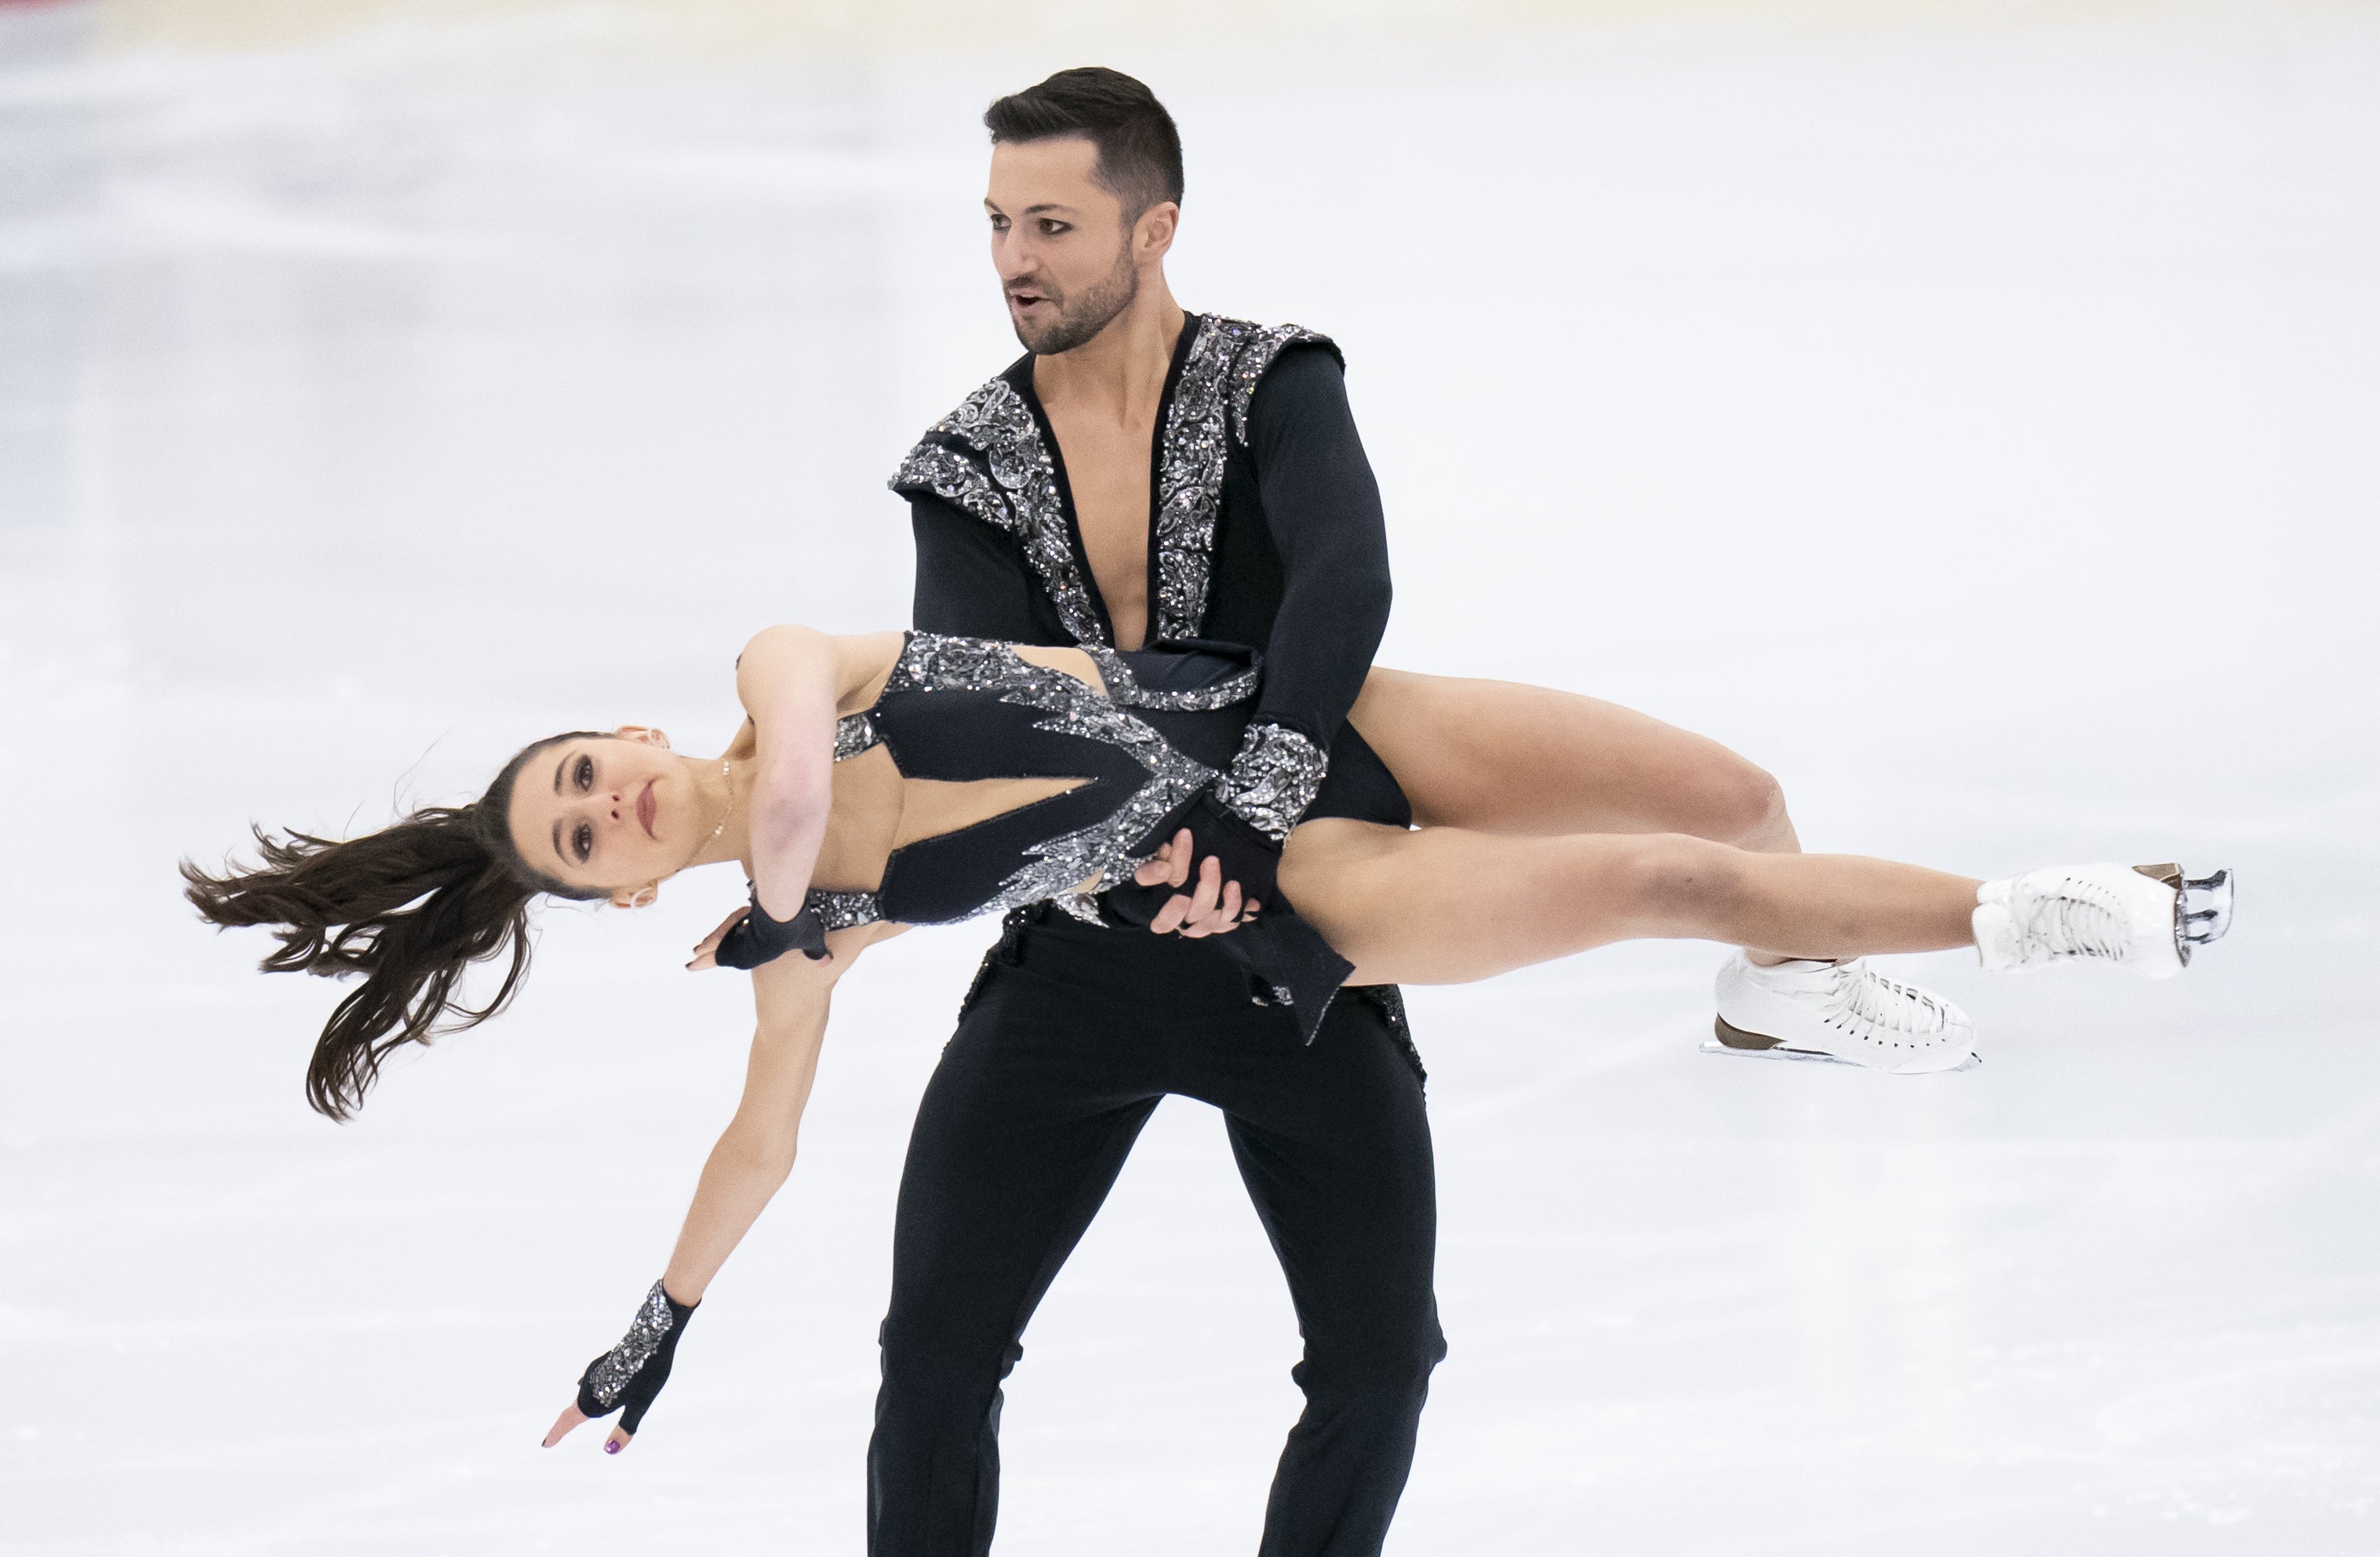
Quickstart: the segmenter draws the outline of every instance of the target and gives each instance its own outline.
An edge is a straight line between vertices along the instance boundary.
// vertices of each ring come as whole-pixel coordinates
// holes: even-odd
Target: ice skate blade
[[[1703,1041],[1700,1052],[1750,1059],[1840,1065],[1864,1070],[1881,1069],[1822,1052],[1791,1048],[1777,1040],[1739,1029],[1720,1016],[1714,1021],[1714,1036]],[[1971,1051],[1960,1064],[1931,1072],[1888,1072],[1885,1074],[1955,1074],[1977,1068],[1981,1063],[1981,1055]]]
[[[1791,1049],[1779,1045],[1766,1049],[1740,1048],[1713,1039],[1704,1040],[1700,1047],[1702,1052],[1746,1059],[1826,1064],[1865,1070],[1875,1069],[1823,1052]],[[1982,1064],[1982,1056],[1972,1052],[1959,1064],[1938,1071],[1909,1074],[1949,1075],[1973,1070]]]
[[[1816,1052],[1793,1049],[1779,1044],[1764,1048],[1742,1047],[1726,1043],[1715,1038],[1704,1040],[1700,1047],[1703,1052],[1727,1055],[1746,1059],[1818,1064],[1848,1066],[1852,1068],[1865,1068],[1833,1055]]]
[[[2176,915],[2177,944],[2186,966],[2193,950],[2221,939],[2230,928],[2233,907],[2233,885],[2229,870],[2219,870],[2205,879],[2185,879],[2179,884]]]
[[[2133,866],[2137,872],[2174,889],[2176,895],[2174,933],[2179,960],[2185,968],[2189,965],[2194,949],[2219,940],[2228,932],[2232,916],[2233,891],[2229,870],[2218,870],[2207,878],[2189,879],[2178,862]]]

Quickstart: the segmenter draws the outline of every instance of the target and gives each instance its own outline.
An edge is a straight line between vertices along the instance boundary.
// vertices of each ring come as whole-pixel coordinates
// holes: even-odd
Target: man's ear
[[[1134,246],[1138,258],[1144,262],[1161,259],[1169,250],[1177,230],[1180,213],[1178,203],[1165,200],[1150,207],[1135,222]]]
[[[638,725],[622,725],[614,732],[615,737],[664,749],[670,749],[670,743],[665,734],[658,728]]]

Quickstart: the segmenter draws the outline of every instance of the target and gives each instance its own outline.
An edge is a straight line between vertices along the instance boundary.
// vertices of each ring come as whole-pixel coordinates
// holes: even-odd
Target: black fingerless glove
[[[579,1380],[577,1399],[577,1409],[590,1419],[604,1417],[622,1409],[621,1429],[633,1435],[670,1374],[679,1337],[697,1305],[682,1305],[670,1297],[661,1281],[655,1283],[621,1343],[591,1362]]]
[[[1276,880],[1282,846],[1208,792],[1167,819],[1151,835],[1164,840],[1184,827],[1192,833],[1195,870],[1210,855],[1220,861],[1223,881],[1239,882],[1244,897],[1262,903],[1261,916],[1207,942],[1247,973],[1253,992],[1261,1003],[1289,1009],[1305,1042],[1312,1043],[1340,986],[1354,968],[1280,893]],[[1129,925],[1147,927],[1172,896],[1188,889],[1168,885],[1146,886],[1129,881],[1103,894],[1099,901],[1114,918]]]
[[[719,966],[749,970],[765,965],[790,950],[799,950],[811,960],[827,959],[824,925],[816,911],[807,904],[791,919],[781,921],[771,918],[759,905],[757,887],[753,888],[749,913],[725,934],[713,955]]]
[[[1260,902],[1269,913],[1280,902],[1276,881],[1282,846],[1221,804],[1211,792],[1203,793],[1160,823],[1151,833],[1160,842],[1169,842],[1177,832],[1186,829],[1192,833],[1191,882],[1180,888],[1170,885],[1144,886],[1129,880],[1106,893],[1101,899],[1126,923],[1146,927],[1172,896],[1196,891],[1196,872],[1209,856],[1220,860],[1222,881],[1238,882],[1245,899]]]

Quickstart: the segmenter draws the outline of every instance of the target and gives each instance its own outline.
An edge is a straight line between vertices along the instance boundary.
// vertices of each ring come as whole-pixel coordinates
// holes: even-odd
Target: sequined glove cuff
[[[669,1296],[662,1282],[656,1280],[625,1335],[613,1348],[591,1361],[578,1383],[577,1405],[581,1413],[593,1419],[623,1408],[621,1429],[633,1435],[670,1374],[678,1338],[697,1306],[680,1304]]]
[[[759,905],[755,886],[747,916],[725,934],[713,955],[717,965],[745,969],[756,968],[792,950],[800,950],[812,960],[823,960],[827,955],[824,924],[813,906],[807,903],[791,919],[781,921],[771,918]]]
[[[1305,735],[1282,725],[1258,723],[1247,728],[1240,751],[1214,788],[1216,798],[1225,807],[1278,843],[1283,841],[1312,803],[1329,769],[1328,753]]]

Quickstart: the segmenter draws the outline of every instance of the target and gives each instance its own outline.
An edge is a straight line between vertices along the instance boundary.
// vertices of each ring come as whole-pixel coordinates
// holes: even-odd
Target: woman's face
[[[612,736],[569,738],[531,756],[516,776],[508,819],[514,845],[532,867],[574,887],[626,894],[668,876],[687,864],[719,822],[720,801],[698,789],[695,765],[669,751],[660,732],[630,726]]]

